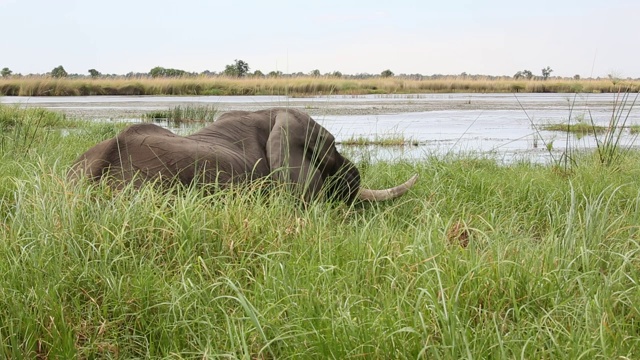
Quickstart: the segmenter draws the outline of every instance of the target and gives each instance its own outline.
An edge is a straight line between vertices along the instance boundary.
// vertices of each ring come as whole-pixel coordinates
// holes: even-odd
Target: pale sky
[[[137,0],[0,0],[0,68],[8,67],[15,73],[45,73],[62,64],[68,73],[87,74],[88,69],[94,68],[103,73],[147,72],[156,66],[199,72],[207,70],[220,72],[235,59],[247,61],[251,71],[295,73],[318,69],[323,73],[339,71],[345,74],[367,73],[378,74],[387,68],[398,74],[460,74],[511,75],[526,68],[539,76],[543,67],[550,66],[558,76],[605,77],[610,74],[623,78],[640,78],[640,0],[565,0],[403,1],[337,1],[269,0],[263,1]]]

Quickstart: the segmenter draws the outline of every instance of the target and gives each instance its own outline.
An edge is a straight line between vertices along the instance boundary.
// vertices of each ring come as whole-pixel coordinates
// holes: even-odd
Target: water
[[[539,163],[560,158],[566,150],[594,149],[597,145],[595,136],[578,136],[564,132],[548,131],[541,130],[543,124],[568,123],[569,111],[544,109],[528,112],[529,117],[521,110],[451,110],[368,116],[327,116],[318,121],[335,135],[338,141],[362,137],[373,139],[380,137],[403,137],[410,143],[417,143],[419,146],[410,146],[386,147],[382,149],[373,148],[374,158],[410,160],[436,154],[467,154],[486,155],[508,163],[519,160],[531,160]],[[607,125],[611,118],[611,110],[595,109],[589,113],[582,111],[574,111],[571,117],[574,124],[579,119],[601,125]],[[637,146],[636,135],[627,130],[623,130],[620,143],[626,146]],[[627,125],[640,124],[640,113],[632,110]]]
[[[612,117],[614,106],[622,106],[621,99],[612,94],[414,94],[404,95],[329,96],[305,98],[291,98],[283,96],[109,96],[67,97],[0,97],[0,103],[44,107],[65,112],[71,115],[100,120],[109,119],[124,119],[137,122],[143,112],[169,109],[178,105],[214,105],[223,111],[236,109],[255,110],[275,106],[293,106],[310,112],[315,119],[333,133],[338,141],[362,137],[369,138],[402,137],[418,144],[417,146],[381,147],[368,146],[357,150],[342,148],[356,157],[365,156],[375,159],[412,160],[435,154],[451,154],[471,153],[488,156],[507,162],[522,159],[543,162],[559,158],[566,149],[580,150],[594,148],[597,144],[594,136],[578,137],[561,132],[540,131],[541,125],[585,121],[607,126]],[[635,93],[618,115],[627,118],[626,126],[640,125],[640,114],[632,103],[635,97]],[[624,146],[637,146],[636,136],[625,130],[620,142]],[[173,129],[184,134],[194,129]]]

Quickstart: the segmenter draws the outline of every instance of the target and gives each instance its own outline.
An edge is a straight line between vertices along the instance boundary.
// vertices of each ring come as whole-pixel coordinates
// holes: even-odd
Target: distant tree
[[[393,77],[394,75],[394,73],[389,69],[388,69],[381,72],[381,77],[387,78],[388,77]]]
[[[182,76],[189,75],[189,73],[183,70],[177,69],[167,69],[167,76],[170,77],[178,77]]]
[[[163,67],[158,66],[153,68],[149,71],[149,75],[155,78],[160,77],[177,77],[184,76],[188,74],[186,71],[178,69],[167,68],[163,68]]]
[[[60,78],[69,76],[68,75],[68,74],[61,64],[60,66],[54,68],[51,72],[51,76],[55,78]]]
[[[279,77],[283,76],[283,72],[281,71],[272,71],[268,73],[268,77]]]
[[[224,70],[222,73],[223,75],[233,77],[239,77],[237,70],[234,65],[230,64],[231,65],[226,65]]]
[[[252,75],[252,76],[257,77],[263,77],[265,76],[263,72],[259,70],[255,70]]]
[[[529,80],[533,78],[533,74],[530,70],[526,70],[526,69],[522,71],[518,71],[518,72],[514,74],[513,78],[516,79],[524,78],[529,79]]]
[[[102,75],[101,74],[101,73],[95,69],[89,69],[88,71],[90,75],[92,78],[96,78]]]
[[[371,74],[367,73],[357,73],[354,75],[352,75],[353,78],[360,79],[365,79],[373,77]]]
[[[129,72],[124,75],[127,78],[144,78],[149,76],[149,73],[131,72]],[[109,75],[105,75],[108,77],[116,77],[120,76],[116,74],[113,74]]]
[[[3,77],[7,77],[11,76],[12,72],[8,67],[6,67],[1,70],[0,71],[0,75]]]
[[[166,72],[166,69],[162,67],[158,66],[156,66],[149,71],[150,76],[155,77],[153,78],[159,77],[163,77]]]
[[[316,69],[312,70],[309,74],[310,76],[315,77],[320,77],[321,75],[321,74],[320,70]]]
[[[330,75],[333,77],[341,78],[344,75],[339,71],[335,71]]]
[[[235,61],[234,59],[234,64],[226,65],[225,69],[223,72],[224,75],[234,77],[243,77],[247,75],[249,71],[249,65],[245,61],[236,59]]]
[[[575,74],[573,77],[574,80],[580,80],[581,78],[579,74]]]
[[[553,72],[553,71],[548,65],[547,67],[542,69],[541,71],[543,79],[546,80],[550,77],[551,72]]]

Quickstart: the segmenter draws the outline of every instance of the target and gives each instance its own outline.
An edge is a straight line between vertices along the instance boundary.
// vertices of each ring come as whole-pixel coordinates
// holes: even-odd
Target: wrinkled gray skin
[[[360,174],[356,167],[336,150],[334,137],[308,115],[295,109],[275,108],[253,112],[234,111],[223,114],[216,121],[197,132],[185,137],[176,135],[168,130],[153,124],[138,124],[130,126],[115,137],[104,141],[91,148],[77,159],[69,173],[70,180],[85,176],[95,181],[106,179],[113,187],[120,187],[129,183],[139,186],[146,182],[157,181],[166,186],[178,182],[185,185],[214,183],[224,187],[232,183],[240,183],[265,178],[292,185],[290,189],[308,201],[323,191],[332,198],[350,203],[357,197],[360,189]],[[372,190],[375,194],[363,197],[368,200],[382,200],[399,196],[416,181],[413,177],[406,189]],[[394,193],[390,197],[384,196],[385,191]],[[381,198],[375,195],[376,191],[383,194]]]

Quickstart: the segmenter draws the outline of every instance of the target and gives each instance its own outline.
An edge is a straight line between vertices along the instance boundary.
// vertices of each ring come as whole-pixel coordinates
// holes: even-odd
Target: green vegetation
[[[0,152],[6,153],[18,154],[28,150],[35,144],[47,140],[53,130],[63,128],[67,129],[77,127],[80,122],[69,119],[64,115],[39,108],[20,109],[14,106],[6,106],[0,105]]]
[[[610,117],[607,126],[596,125],[594,119],[590,116],[588,122],[585,122],[584,115],[576,116],[576,123],[542,125],[540,129],[551,131],[563,131],[581,136],[589,134],[594,136],[596,143],[596,153],[600,161],[604,165],[611,165],[616,163],[618,158],[625,152],[630,151],[630,144],[621,144],[623,134],[629,129],[629,134],[635,134],[637,126],[629,125],[629,117],[638,100],[639,92],[634,95],[628,92],[620,92],[615,95],[615,99]],[[565,168],[568,166],[567,161],[573,161],[571,153],[575,150],[566,147],[564,154]],[[553,142],[546,144],[548,150],[551,151],[553,147]],[[569,118],[570,120],[574,104],[570,104]],[[533,126],[538,131],[537,126]]]
[[[362,137],[352,137],[347,139],[340,142],[339,143],[343,145],[356,146],[367,146],[371,145],[380,146],[405,146],[410,145],[417,146],[418,142],[414,140],[407,139],[403,136],[399,135],[392,135],[390,136],[377,136],[372,139],[368,137],[360,136]]]
[[[553,70],[551,67],[547,66],[546,68],[542,68],[541,71],[541,77],[535,77],[532,71],[525,69],[526,70],[516,72],[513,76],[513,79],[517,80],[520,79],[525,79],[530,80],[534,79],[541,80],[548,80]],[[577,75],[575,77],[574,75],[574,80],[579,80],[581,76]]]
[[[186,106],[176,106],[166,111],[161,111],[151,112],[144,115],[144,118],[148,120],[163,120],[176,125],[187,123],[201,123],[212,122],[215,120],[217,113],[216,107],[212,105],[188,105]]]
[[[509,93],[514,92],[546,92],[567,93],[584,92],[588,93],[599,92],[617,93],[621,91],[640,92],[640,80],[623,80],[614,82],[608,79],[599,80],[585,79],[554,79],[542,80],[517,78],[494,79],[464,76],[417,79],[398,77],[346,78],[339,72],[335,72],[330,76],[319,77],[314,75],[295,77],[285,76],[280,72],[272,72],[268,77],[258,76],[221,76],[133,77],[82,77],[4,77],[0,78],[0,95],[13,96],[133,95],[278,95],[307,96],[338,94],[352,95],[371,94],[411,94],[428,93],[475,92]]]
[[[243,77],[247,75],[250,69],[248,64],[242,60],[236,60],[238,59],[234,60],[234,64],[227,65],[223,73],[224,75],[232,77]]]
[[[178,189],[166,194],[149,187],[114,192],[102,186],[66,183],[65,174],[74,157],[95,143],[116,133],[121,125],[80,123],[75,131],[65,133],[37,118],[57,119],[58,115],[43,111],[1,107],[5,144],[0,153],[0,358],[28,358],[382,358],[640,358],[640,230],[640,153],[626,152],[608,167],[593,153],[579,155],[571,172],[525,163],[499,167],[494,161],[462,157],[425,160],[419,163],[374,163],[364,168],[363,179],[369,188],[395,184],[417,171],[421,180],[407,196],[390,203],[354,205],[315,203],[303,208],[277,190],[267,193],[247,186],[207,195],[197,189]],[[34,141],[22,142],[18,123],[31,123]]]
[[[101,73],[95,69],[89,69],[88,72],[90,74],[91,78],[97,78],[101,76]]]
[[[394,75],[394,73],[389,69],[382,71],[380,75],[381,77],[385,78],[389,77],[393,77]]]
[[[580,135],[585,135],[599,133],[603,133],[607,131],[608,127],[604,126],[594,125],[588,123],[580,122],[579,123],[569,124],[545,124],[540,126],[541,130],[554,131],[566,132],[575,134]]]
[[[187,71],[177,69],[160,67],[161,66],[157,66],[157,67],[152,68],[149,73],[149,74],[152,78],[167,77],[171,78],[174,77],[183,77],[187,75]]]
[[[68,74],[62,65],[55,67],[51,72],[51,76],[54,78],[64,78],[68,76]]]
[[[8,77],[12,75],[13,72],[7,67],[5,67],[0,70],[0,76],[4,77]]]
[[[603,136],[599,136],[598,133],[594,134],[597,142],[597,153],[601,162],[606,165],[611,165],[617,163],[618,157],[622,156],[621,151],[629,151],[628,144],[622,144],[621,141],[623,132],[628,126],[630,113],[636,105],[638,98],[638,92],[633,97],[629,92],[616,94],[616,99],[608,125],[608,129]],[[593,119],[591,121],[593,125]]]

